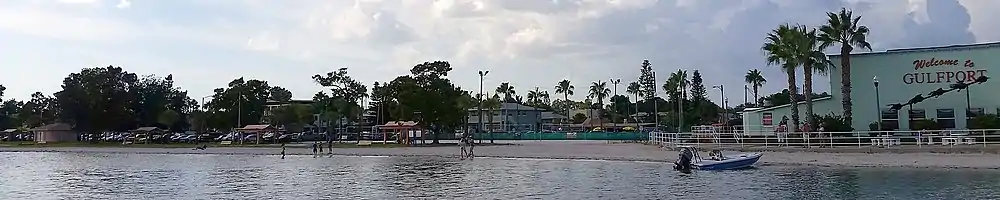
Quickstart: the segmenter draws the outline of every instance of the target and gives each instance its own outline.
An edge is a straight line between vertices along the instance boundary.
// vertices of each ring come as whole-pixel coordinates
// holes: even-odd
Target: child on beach
[[[317,149],[317,145],[318,145],[315,141],[312,145],[313,156],[314,158],[318,156],[317,151],[318,151]]]

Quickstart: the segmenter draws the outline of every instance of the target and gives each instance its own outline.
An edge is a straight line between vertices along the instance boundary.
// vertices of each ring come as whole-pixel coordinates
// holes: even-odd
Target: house
[[[469,114],[467,121],[467,125],[473,130],[484,130],[479,132],[486,132],[492,128],[492,132],[511,132],[537,130],[543,122],[543,113],[548,111],[544,109],[528,106],[516,103],[501,103],[500,107],[492,109],[482,108],[483,118],[480,117],[478,108],[468,109]],[[483,127],[478,129],[480,121]]]
[[[63,123],[55,123],[31,129],[35,136],[35,141],[38,143],[61,142],[69,142],[78,141],[79,134],[73,130],[73,126],[69,124]]]

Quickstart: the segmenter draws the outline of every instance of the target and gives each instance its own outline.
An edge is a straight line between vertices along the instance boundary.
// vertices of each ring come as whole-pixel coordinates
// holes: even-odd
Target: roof
[[[580,124],[589,125],[602,125],[606,123],[609,123],[609,121],[601,118],[588,118],[582,123]]]
[[[7,133],[10,133],[17,132],[17,129],[7,129],[1,132]]]
[[[242,128],[237,128],[240,130],[260,130],[273,129],[275,128],[270,125],[266,125],[247,125],[246,126]]]
[[[489,122],[496,123],[500,123],[504,121],[503,116],[492,116],[493,119],[491,121],[489,117],[485,117],[485,115],[482,121],[484,123],[491,123]],[[471,124],[478,124],[479,122],[479,117],[475,116],[470,116],[468,119],[468,123]],[[508,119],[507,123],[511,123],[513,121],[509,120]]]
[[[315,102],[316,101],[310,100],[297,100],[293,99],[286,102],[281,102],[274,100],[269,100],[265,102],[265,105],[279,105],[298,104],[311,104]]]
[[[420,124],[419,123],[414,121],[390,121],[385,124],[381,125],[376,125],[381,129],[393,129],[399,127],[416,127]]]
[[[568,117],[552,112],[543,112],[542,111],[540,119],[565,119]]]
[[[529,111],[527,110],[536,111],[545,111],[546,109],[528,106],[517,103],[501,103],[499,110],[520,110]],[[478,108],[471,108],[467,110],[473,111],[471,110],[478,110]],[[484,110],[489,109],[484,107]]]
[[[1000,40],[995,42],[978,43],[968,44],[963,44],[940,46],[921,47],[905,48],[890,49],[885,51],[871,52],[866,52],[852,53],[849,55],[854,56],[879,55],[886,54],[904,53],[921,52],[946,51],[974,49],[1000,47]],[[838,53],[836,54],[828,54],[829,57],[838,57],[841,55]]]
[[[158,127],[141,127],[134,130],[132,131],[139,132],[148,132],[160,130],[159,129]]]
[[[72,125],[64,123],[56,123],[52,124],[46,125],[39,127],[37,127],[30,130],[34,131],[68,131],[72,130]]]
[[[743,111],[745,112],[755,112],[768,111],[777,109],[791,106],[791,104],[787,104],[783,105],[775,106],[763,108],[747,108]],[[811,101],[814,102],[823,101],[832,99],[832,96],[829,96],[825,97],[814,99]],[[807,102],[803,101],[800,101],[796,103],[799,104],[804,104]]]

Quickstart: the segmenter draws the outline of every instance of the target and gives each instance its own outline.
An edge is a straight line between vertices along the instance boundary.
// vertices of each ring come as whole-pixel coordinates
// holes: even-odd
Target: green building
[[[852,102],[853,114],[852,126],[857,132],[870,130],[869,125],[880,120],[885,126],[898,130],[910,130],[910,123],[915,120],[936,120],[946,129],[966,129],[969,120],[980,114],[1000,112],[1000,79],[970,86],[969,90],[953,91],[936,98],[930,97],[922,102],[894,111],[890,110],[888,104],[905,103],[919,94],[928,97],[931,92],[940,88],[949,89],[952,84],[960,82],[972,82],[980,76],[991,76],[989,70],[1000,66],[1000,42],[923,48],[895,49],[882,52],[858,53],[851,55]],[[791,120],[790,105],[750,109],[743,113],[744,126],[748,134],[768,134],[773,133],[781,119],[786,116]],[[814,111],[816,115],[842,114],[840,55],[831,55],[830,59],[834,62],[835,67],[829,72],[832,97],[814,99]],[[800,123],[805,124],[805,102],[798,102]],[[785,80],[784,76],[778,80]]]

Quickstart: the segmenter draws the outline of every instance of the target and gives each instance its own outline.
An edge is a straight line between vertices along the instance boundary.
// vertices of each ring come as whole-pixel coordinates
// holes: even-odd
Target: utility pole
[[[613,85],[614,83],[614,96],[613,96],[611,101],[610,102],[611,105],[616,105],[614,101],[613,100],[614,97],[618,95],[617,92],[617,87],[618,85],[621,81],[621,79],[611,79],[610,81]],[[619,128],[617,127],[617,123],[615,120],[614,116],[617,115],[617,106],[612,107],[613,116],[612,114],[612,121],[614,128]]]
[[[478,115],[478,128],[477,132],[482,131],[483,127],[483,114],[482,110],[483,102],[483,87],[484,77],[490,72],[488,71],[481,71],[483,70],[479,71],[480,80],[480,84],[479,99],[477,111]]]
[[[653,130],[659,131],[659,129],[658,108],[656,99],[657,93],[657,87],[653,87],[653,93],[651,99],[653,102],[654,127],[656,128]],[[656,76],[655,70],[654,72],[652,72],[653,79],[655,84]]]

